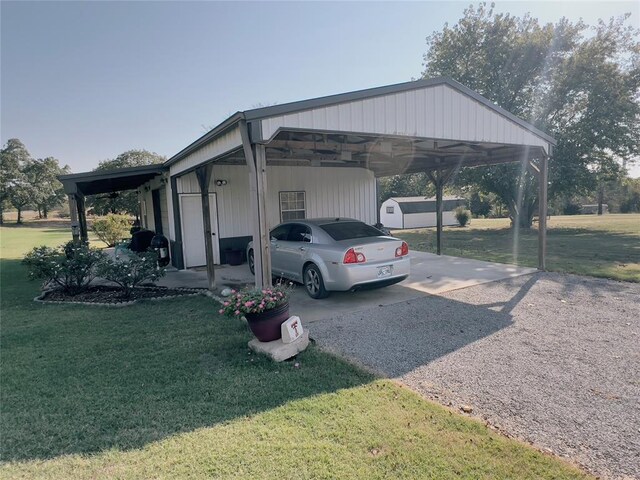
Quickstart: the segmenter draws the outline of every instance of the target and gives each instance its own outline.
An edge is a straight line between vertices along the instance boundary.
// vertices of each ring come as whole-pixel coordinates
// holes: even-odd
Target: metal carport
[[[270,249],[265,208],[268,188],[267,165],[330,167],[357,167],[369,169],[378,177],[405,173],[426,172],[436,187],[438,210],[437,242],[439,254],[441,249],[443,187],[457,169],[519,162],[539,178],[539,269],[545,269],[548,159],[556,142],[553,138],[450,78],[437,78],[416,81],[240,112],[235,114],[165,163],[170,169],[171,186],[175,197],[175,179],[181,175],[195,170],[200,184],[205,228],[205,242],[211,242],[208,208],[208,186],[213,164],[246,164],[250,171],[250,191],[253,220],[257,287],[271,282]],[[179,211],[174,197],[173,206],[175,241],[180,242]],[[211,287],[214,283],[213,258],[207,247],[207,264]]]
[[[68,197],[70,210],[72,233],[74,241],[88,242],[88,233],[85,209],[85,196],[90,195],[102,194],[135,189],[157,176],[167,169],[161,164],[157,164],[109,170],[100,170],[75,174],[62,175],[58,177],[61,182]]]

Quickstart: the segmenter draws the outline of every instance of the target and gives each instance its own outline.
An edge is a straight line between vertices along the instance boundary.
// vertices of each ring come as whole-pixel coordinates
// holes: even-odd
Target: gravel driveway
[[[520,277],[337,317],[309,324],[311,335],[321,346],[349,357],[388,376],[393,377],[420,393],[445,405],[473,407],[473,413],[504,432],[562,456],[605,478],[640,478],[640,285],[569,275],[546,273]]]

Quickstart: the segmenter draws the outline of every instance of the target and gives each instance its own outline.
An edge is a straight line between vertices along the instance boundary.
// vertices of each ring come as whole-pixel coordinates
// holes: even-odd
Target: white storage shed
[[[437,225],[437,201],[435,197],[430,198],[426,197],[419,196],[415,197],[391,197],[383,202],[380,209],[380,221],[385,227],[393,229],[403,229],[433,227]],[[455,215],[455,209],[461,206],[466,206],[466,199],[451,196],[443,198],[443,210],[442,212],[443,226],[451,226],[458,225]]]

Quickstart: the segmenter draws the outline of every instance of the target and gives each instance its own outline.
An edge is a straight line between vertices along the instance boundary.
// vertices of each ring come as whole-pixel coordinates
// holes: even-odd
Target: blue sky
[[[458,20],[469,2],[303,2],[1,2],[1,140],[19,137],[35,157],[54,156],[77,172],[94,168],[98,162],[132,148],[144,148],[170,157],[232,113],[262,104],[281,103],[410,80],[420,75],[426,35]],[[639,2],[601,2],[496,2],[496,10],[521,15],[528,11],[543,21],[557,21],[561,16],[593,23],[599,18],[631,12],[633,25],[639,25]]]

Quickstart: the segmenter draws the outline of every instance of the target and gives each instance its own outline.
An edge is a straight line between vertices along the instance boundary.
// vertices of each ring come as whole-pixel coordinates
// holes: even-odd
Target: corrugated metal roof
[[[434,201],[435,203],[436,197],[413,196],[414,197],[390,197],[390,199],[394,200],[399,203],[419,202],[430,201]],[[465,200],[464,198],[455,196],[443,196],[443,200]]]
[[[216,138],[230,128],[234,127],[241,119],[245,119],[260,130],[261,125],[257,120],[309,110],[315,108],[349,102],[362,99],[378,97],[443,84],[453,88],[472,98],[486,107],[494,111],[555,146],[555,139],[524,120],[505,110],[469,88],[448,77],[440,77],[431,79],[424,79],[392,85],[361,90],[272,106],[235,113],[217,126],[169,159],[164,165],[172,165]]]
[[[400,197],[392,199],[397,201],[400,209],[403,214],[430,213],[436,213],[436,198],[416,197]],[[443,211],[449,211],[453,210],[459,206],[466,206],[467,202],[466,199],[452,196],[447,197],[443,197]]]

